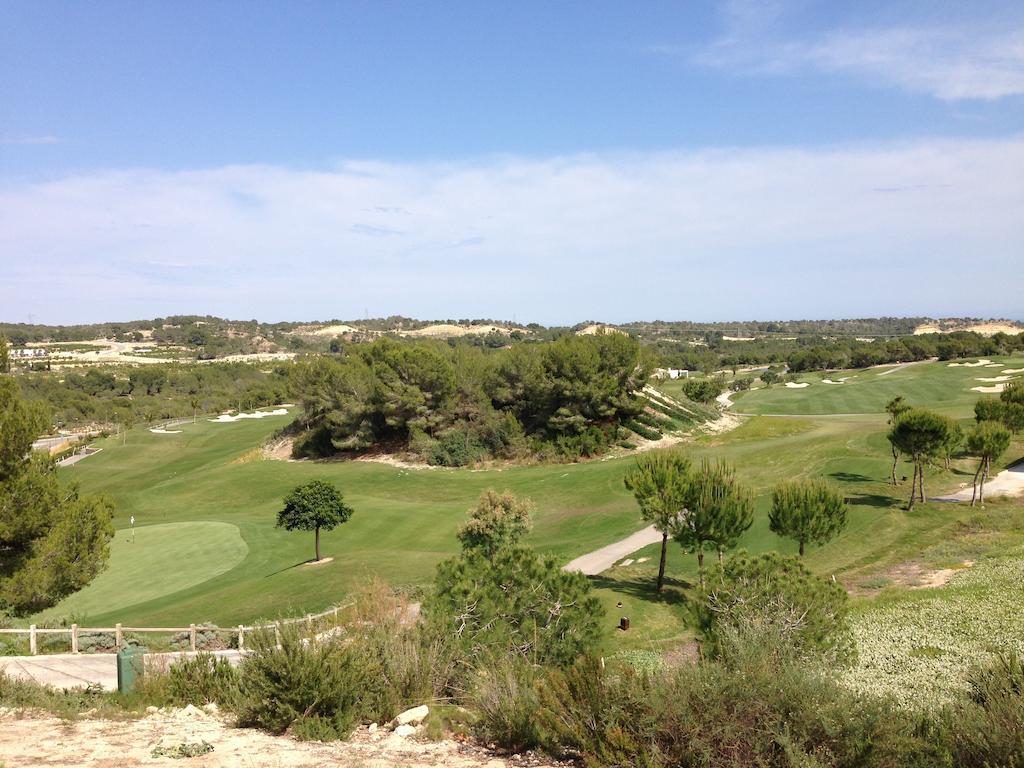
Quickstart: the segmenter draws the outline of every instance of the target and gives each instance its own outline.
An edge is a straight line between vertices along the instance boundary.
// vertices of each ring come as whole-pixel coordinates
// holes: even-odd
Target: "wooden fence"
[[[124,633],[143,634],[164,634],[189,633],[189,647],[191,651],[197,651],[197,635],[212,628],[191,623],[188,627],[125,627],[120,622],[113,627],[81,627],[77,624],[61,628],[41,628],[33,624],[26,628],[0,629],[0,635],[28,635],[30,653],[38,656],[38,640],[40,635],[66,634],[70,636],[71,653],[79,654],[79,638],[81,634],[106,633],[113,633],[115,638],[115,650],[119,650],[124,646]],[[237,636],[238,650],[245,651],[245,634],[262,629],[276,629],[283,624],[306,623],[311,630],[314,621],[330,616],[336,620],[340,611],[352,605],[347,603],[317,614],[308,614],[302,617],[263,624],[249,625],[239,625],[235,627],[216,628],[216,632],[230,633]]]

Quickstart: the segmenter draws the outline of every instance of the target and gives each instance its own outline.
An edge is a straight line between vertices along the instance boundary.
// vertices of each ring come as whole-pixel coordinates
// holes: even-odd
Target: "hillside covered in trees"
[[[403,342],[387,339],[353,347],[340,355],[311,358],[298,363],[292,374],[292,390],[303,406],[295,452],[304,455],[326,455],[340,451],[361,451],[378,446],[407,450],[435,464],[463,465],[485,458],[521,458],[527,456],[575,458],[599,453],[618,439],[620,426],[643,411],[645,402],[636,395],[643,387],[650,370],[638,342],[620,333],[588,336],[566,336],[547,344],[518,343],[507,349],[488,351],[476,346],[429,341]]]

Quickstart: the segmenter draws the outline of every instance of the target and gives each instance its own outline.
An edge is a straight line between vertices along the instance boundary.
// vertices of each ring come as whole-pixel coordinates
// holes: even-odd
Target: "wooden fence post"
[[[305,618],[306,619],[307,631],[311,631],[313,624],[313,618],[312,614],[307,614]]]
[[[197,635],[196,626],[193,622],[189,627],[190,637],[190,648],[194,653],[197,649]]]
[[[74,623],[71,626],[71,652],[76,655],[79,651],[78,646],[78,625]]]
[[[36,624],[31,624],[29,628],[29,633],[30,651],[31,655],[36,655],[38,652],[37,639]]]
[[[243,625],[238,625],[238,651],[244,651],[244,629]]]
[[[123,643],[123,637],[122,624],[118,622],[115,626],[115,646],[116,650],[121,650]]]

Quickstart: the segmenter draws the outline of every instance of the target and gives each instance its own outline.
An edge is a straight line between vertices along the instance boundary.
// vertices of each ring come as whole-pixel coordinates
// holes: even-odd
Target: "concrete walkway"
[[[0,656],[0,671],[11,677],[29,680],[62,689],[99,685],[106,690],[117,690],[116,656],[112,653],[97,654],[61,654],[6,657]],[[197,654],[189,652],[178,653],[146,654],[143,659],[147,665],[160,664],[168,665]],[[239,663],[242,654],[235,650],[211,651],[216,656],[226,658],[233,664]]]
[[[567,571],[577,571],[587,575],[597,575],[610,568],[617,562],[630,554],[651,544],[661,542],[662,534],[651,525],[619,541],[587,554],[578,557],[562,568]]]
[[[991,499],[1000,496],[1014,496],[1024,493],[1024,461],[1018,463],[992,477],[985,483],[984,490],[986,499]],[[935,497],[934,500],[945,501],[970,501],[974,489],[970,483],[967,487],[955,493],[943,496]]]

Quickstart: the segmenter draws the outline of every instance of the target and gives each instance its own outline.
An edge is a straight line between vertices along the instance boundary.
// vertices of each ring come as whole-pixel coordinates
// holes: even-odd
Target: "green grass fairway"
[[[60,615],[73,616],[81,625],[90,622],[93,616],[123,614],[130,606],[195,586],[230,570],[246,557],[247,547],[236,526],[224,522],[196,521],[137,527],[134,534],[127,530],[119,530],[111,546],[110,566],[87,587],[62,602],[59,607],[34,616],[32,620],[41,623]]]
[[[141,428],[130,432],[125,446],[115,437],[99,442],[105,450],[61,472],[79,481],[85,491],[109,493],[117,503],[119,535],[108,571],[86,590],[46,613],[49,617],[89,614],[89,623],[174,626],[211,621],[222,626],[317,610],[344,600],[361,580],[377,576],[396,586],[429,584],[437,563],[458,551],[455,533],[482,490],[507,488],[536,502],[535,524],[527,542],[563,562],[629,535],[643,526],[635,503],[621,481],[632,458],[598,460],[580,464],[475,470],[407,469],[372,462],[297,462],[262,460],[254,449],[285,421],[275,418],[223,424],[182,424],[180,434],[153,434]],[[755,493],[756,522],[740,544],[751,551],[796,549],[767,530],[771,487],[784,478],[821,476],[837,484],[851,500],[850,525],[844,534],[826,546],[809,550],[808,563],[819,572],[849,579],[883,561],[896,562],[948,535],[968,512],[954,504],[925,504],[904,512],[905,490],[887,485],[890,461],[884,412],[861,415],[755,416],[728,434],[701,437],[686,447],[695,460],[709,456],[731,461]],[[650,557],[647,562],[605,572],[594,584],[609,613],[608,651],[629,646],[662,647],[688,637],[688,609],[681,592],[662,599],[652,594],[658,547],[652,547],[631,557]],[[273,525],[283,497],[294,486],[315,477],[336,482],[355,511],[351,521],[322,536],[322,552],[335,560],[319,566],[305,565],[313,555],[313,534],[277,530]],[[913,402],[939,379],[956,383],[956,377],[926,364],[895,373],[869,403],[880,403],[903,391]],[[124,541],[129,515],[135,515],[138,533],[168,531],[151,550],[167,552],[173,538],[181,555],[141,562]],[[931,470],[925,482],[928,494],[954,489],[973,472],[968,460],[948,471]],[[683,587],[696,579],[696,559],[671,544],[668,571],[672,584]],[[237,532],[222,542],[181,524],[224,523]],[[969,416],[973,395],[948,399],[958,415]],[[634,629],[625,634],[610,631],[619,614],[632,616]],[[777,393],[805,399],[814,387]],[[1005,461],[1019,457],[1024,448],[1018,439]]]
[[[891,367],[800,375],[799,381],[809,383],[805,389],[787,388],[783,383],[734,395],[734,410],[740,413],[794,415],[859,414],[883,413],[886,403],[901,394],[912,404],[926,406],[955,416],[969,416],[979,396],[998,397],[973,391],[971,387],[992,385],[977,379],[999,377],[1003,368],[1022,368],[1022,357],[990,357],[999,367],[974,367],[952,366],[944,361],[916,363],[895,370]],[[851,377],[841,384],[825,384],[822,379],[838,380],[843,377]]]

